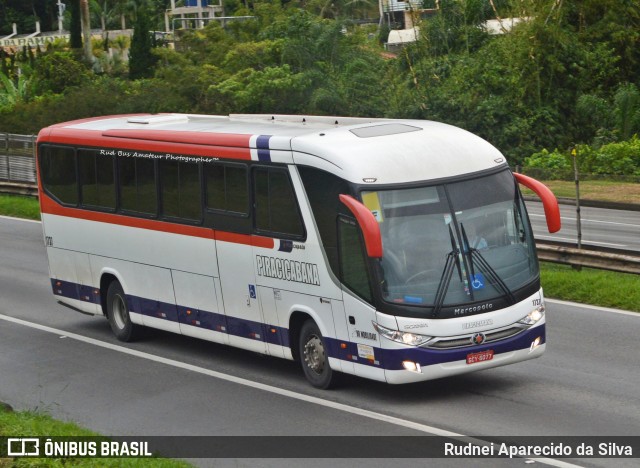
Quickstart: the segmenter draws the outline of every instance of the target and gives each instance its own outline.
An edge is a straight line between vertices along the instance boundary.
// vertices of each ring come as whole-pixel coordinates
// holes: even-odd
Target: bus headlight
[[[386,338],[393,341],[412,346],[419,346],[430,340],[433,337],[418,334],[389,329],[373,321],[372,323],[374,327],[382,337]]]
[[[540,304],[536,309],[532,310],[529,314],[517,322],[526,325],[532,325],[536,323],[541,320],[544,315],[545,311],[545,306]]]

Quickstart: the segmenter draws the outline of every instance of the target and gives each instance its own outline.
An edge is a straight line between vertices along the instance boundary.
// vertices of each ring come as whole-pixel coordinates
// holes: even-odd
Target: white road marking
[[[490,442],[431,426],[367,410],[272,386],[182,362],[112,344],[81,335],[12,317],[0,314],[0,319],[9,322],[60,336],[64,336],[78,341],[136,357],[194,372],[237,384],[329,408],[415,430],[427,434],[457,439],[464,438],[464,442],[471,442],[478,445],[490,445]],[[579,468],[581,466],[550,458],[526,458],[540,463],[561,468]]]
[[[600,312],[612,313],[629,316],[632,316],[640,318],[640,312],[636,312],[604,307],[578,303],[547,298],[545,296],[545,302],[550,303],[555,303],[561,305],[573,306],[575,307],[582,308],[599,311]]]
[[[41,221],[37,220],[32,220],[23,218],[19,218],[1,215],[0,216],[1,219],[5,219],[17,221],[22,221],[34,223],[41,223]]]
[[[640,224],[634,224],[615,222],[612,221],[594,220],[586,218],[581,218],[581,222],[585,222],[605,224],[609,224],[621,226],[640,227]],[[561,216],[561,220],[577,221],[577,218],[573,217],[569,217]],[[546,216],[543,214],[528,213],[530,217],[540,217],[544,218]]]

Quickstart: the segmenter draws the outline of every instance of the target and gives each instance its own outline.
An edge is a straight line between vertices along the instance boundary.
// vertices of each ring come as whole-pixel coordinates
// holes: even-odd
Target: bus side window
[[[372,302],[372,294],[367,269],[363,243],[361,234],[355,220],[341,216],[338,219],[338,235],[340,267],[340,275],[341,281],[353,291],[368,302]]]
[[[78,185],[76,167],[76,157],[74,149],[66,147],[44,146],[41,149],[40,164],[40,171],[44,188],[52,195],[62,203],[72,205],[77,205],[78,201]]]
[[[105,208],[115,210],[116,204],[116,195],[113,156],[109,155],[100,155],[96,150],[79,150],[78,154],[81,197],[81,201],[82,205]]]
[[[202,218],[202,203],[200,177],[198,164],[163,160],[160,164],[161,181],[162,185],[162,211],[164,216],[174,218],[178,218],[200,222]]]
[[[243,165],[229,164],[208,163],[204,166],[206,183],[206,206],[210,209],[246,215],[248,214],[249,200],[249,195],[247,179],[247,167]]]
[[[339,214],[349,214],[348,210],[339,200],[339,195],[351,193],[350,188],[347,182],[332,174],[318,169],[306,166],[298,166],[298,170],[303,182],[308,199],[317,225],[321,240],[331,268],[336,277],[339,277],[338,243],[337,236],[336,219]]]
[[[120,157],[118,160],[119,172],[120,204],[121,209],[128,211],[155,216],[157,213],[157,191],[155,162],[149,159]]]
[[[255,227],[257,231],[266,232],[279,236],[294,238],[303,238],[305,234],[304,227],[292,185],[287,172],[283,169],[259,167],[253,171],[253,176],[255,200]]]

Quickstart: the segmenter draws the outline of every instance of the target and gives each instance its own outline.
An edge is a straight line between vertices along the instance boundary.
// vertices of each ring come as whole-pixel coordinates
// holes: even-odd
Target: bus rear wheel
[[[132,323],[127,303],[126,296],[122,287],[118,281],[113,281],[109,286],[107,292],[107,315],[109,323],[114,334],[119,341],[127,342],[135,340],[139,335],[140,327]]]
[[[337,373],[331,369],[321,333],[316,323],[312,320],[308,320],[303,325],[300,332],[299,351],[300,361],[306,378],[315,388],[326,389],[334,387],[337,383],[338,377]]]

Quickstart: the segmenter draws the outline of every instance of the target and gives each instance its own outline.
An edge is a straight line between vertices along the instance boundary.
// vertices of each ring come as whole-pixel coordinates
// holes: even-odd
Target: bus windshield
[[[513,302],[513,292],[534,280],[539,274],[531,229],[525,211],[524,204],[511,173],[507,170],[499,173],[462,181],[437,185],[362,192],[362,201],[373,213],[380,225],[384,252],[381,263],[384,277],[380,287],[383,299],[387,302],[433,308],[461,306],[507,297]]]

